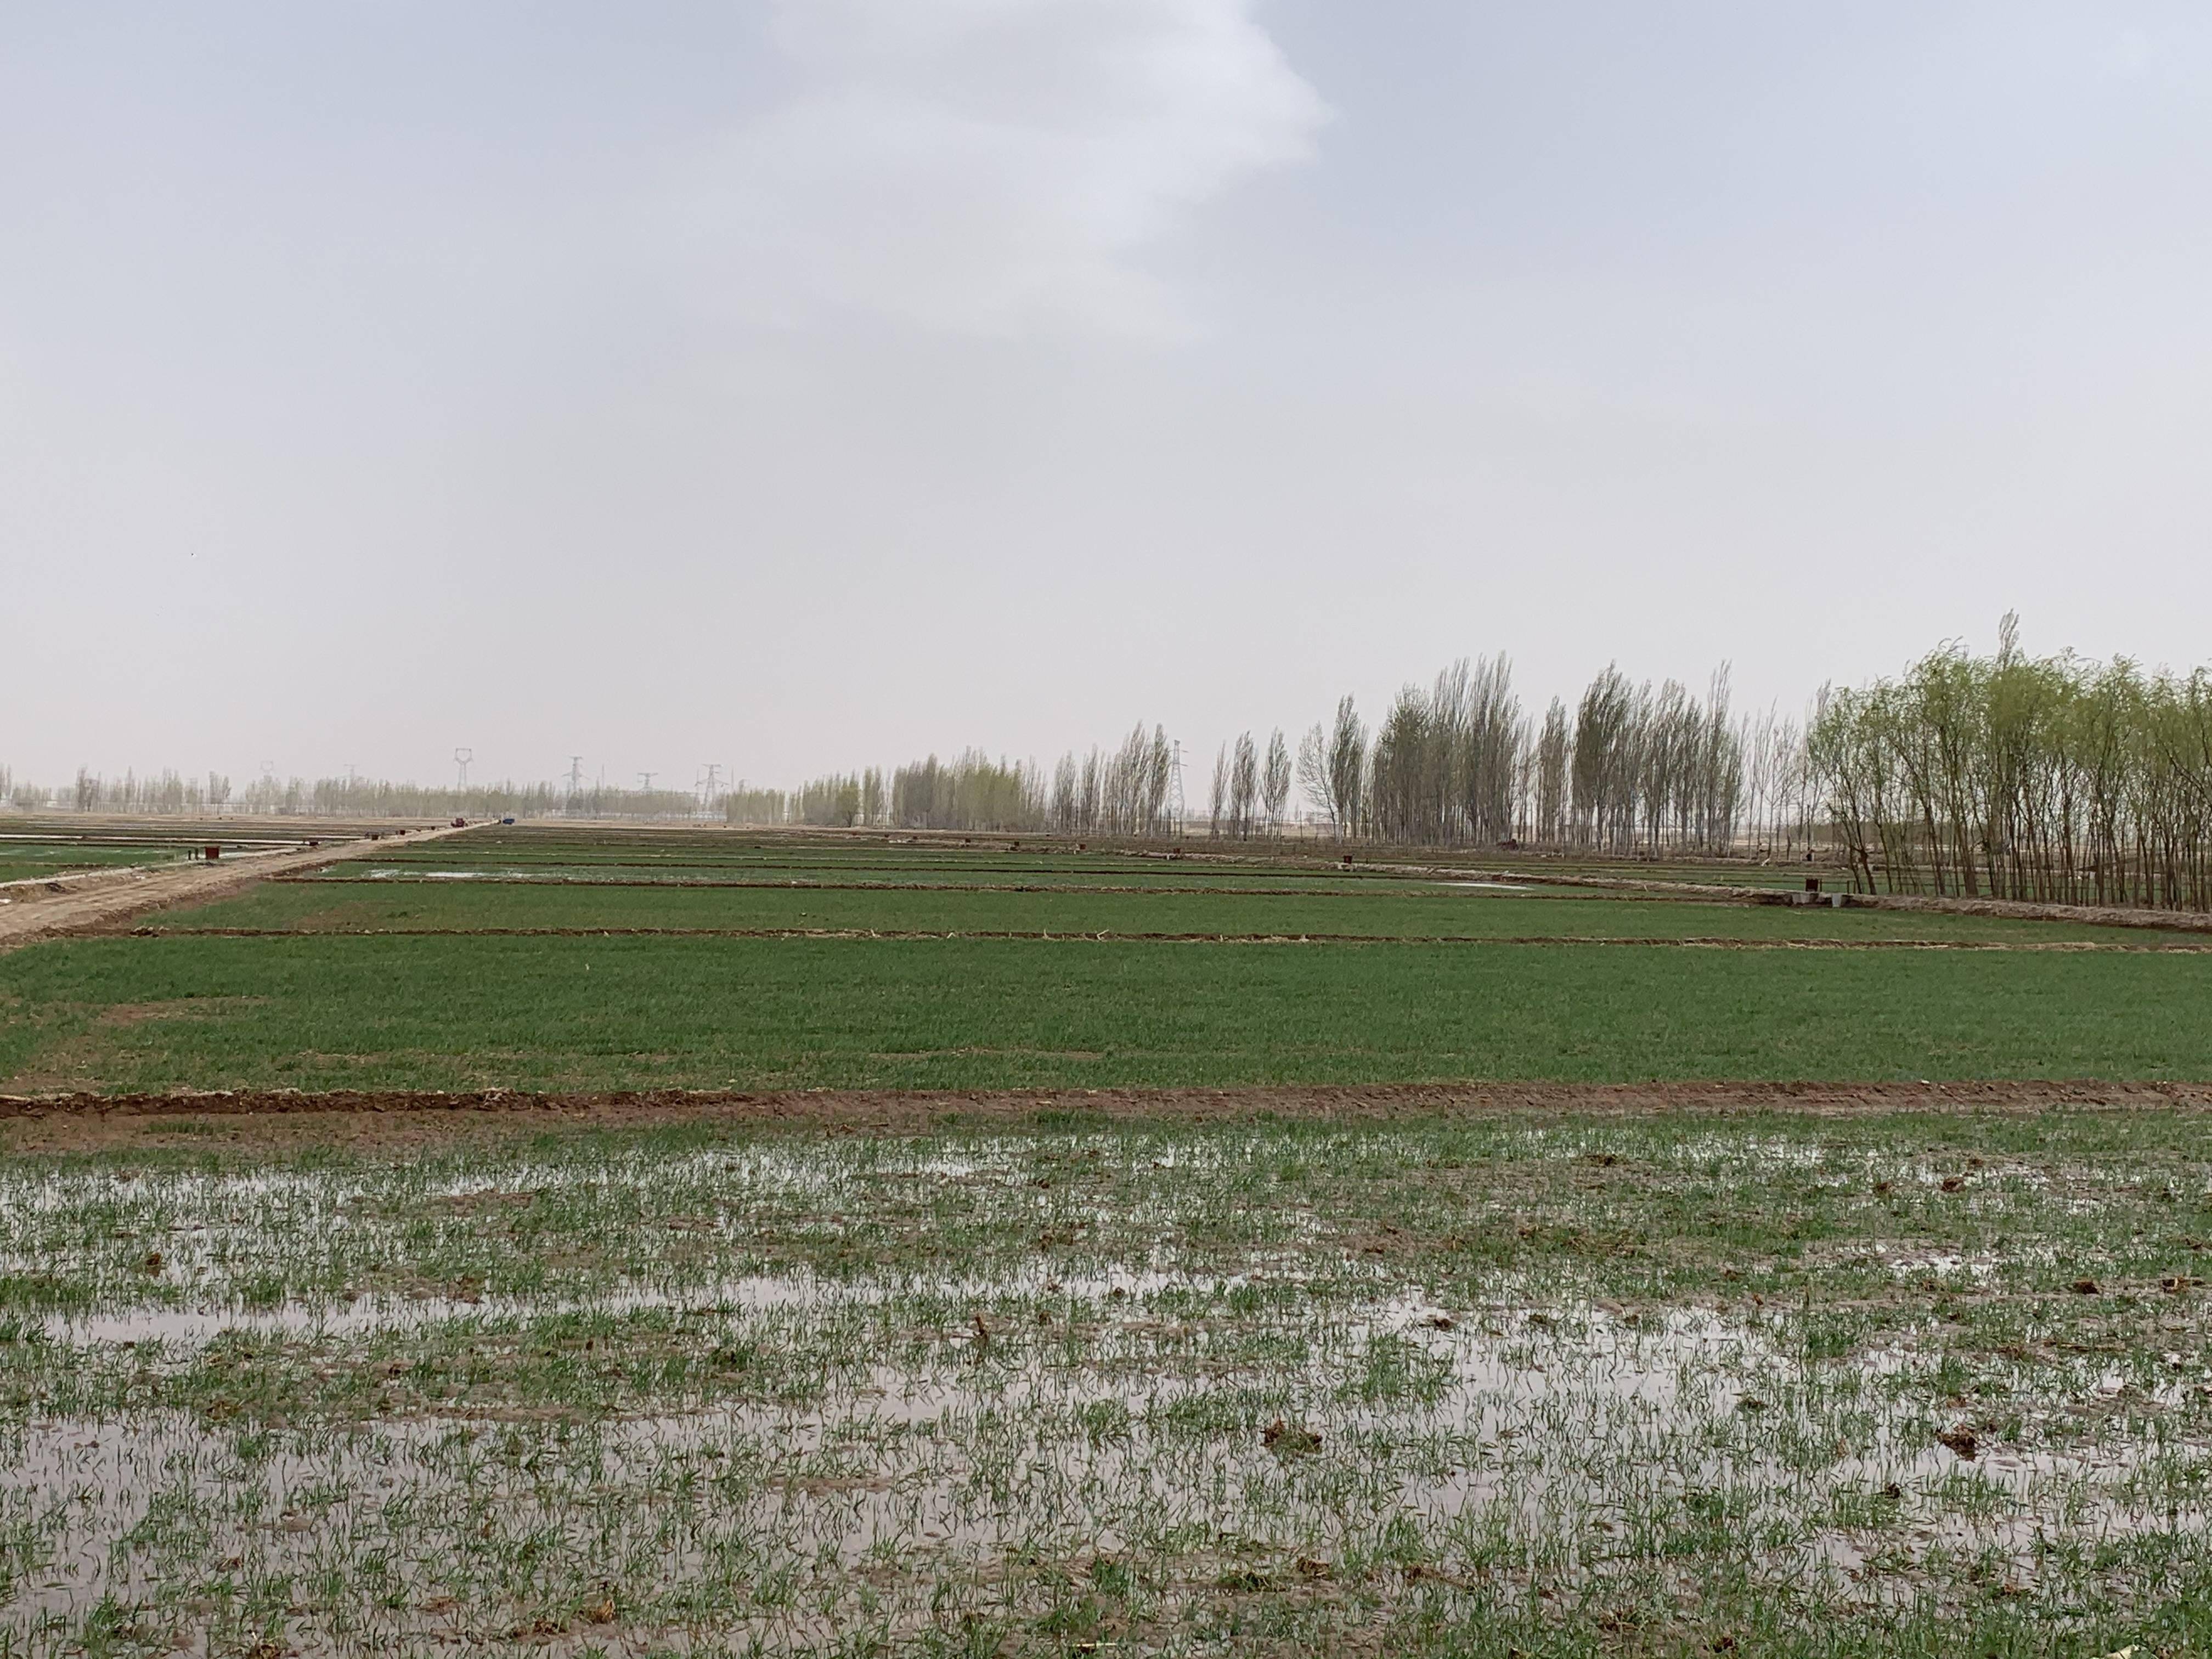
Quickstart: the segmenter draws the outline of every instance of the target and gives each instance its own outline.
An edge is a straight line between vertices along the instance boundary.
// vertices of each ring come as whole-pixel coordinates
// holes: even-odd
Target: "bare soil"
[[[230,1091],[125,1096],[0,1096],[0,1138],[11,1152],[58,1152],[168,1144],[380,1146],[422,1143],[561,1127],[593,1129],[690,1121],[832,1133],[912,1133],[961,1126],[1021,1127],[1058,1118],[1243,1123],[1266,1119],[1370,1123],[1467,1116],[1662,1113],[1735,1114],[2032,1113],[2050,1109],[2212,1111],[2212,1084],[2021,1080],[1905,1084],[1691,1082],[1607,1085],[1526,1083],[1096,1090],[533,1092],[513,1091]]]

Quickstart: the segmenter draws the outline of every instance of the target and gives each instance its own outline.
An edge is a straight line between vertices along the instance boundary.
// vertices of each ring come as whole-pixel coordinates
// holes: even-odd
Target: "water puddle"
[[[1241,1321],[1161,1304],[1192,1285],[1169,1273],[1119,1269],[1052,1284],[1072,1310],[1039,1334],[954,1322],[904,1358],[842,1348],[811,1394],[592,1417],[556,1401],[291,1426],[152,1411],[117,1421],[40,1420],[0,1431],[0,1512],[25,1516],[43,1545],[9,1608],[11,1618],[78,1613],[104,1596],[172,1613],[205,1602],[210,1561],[235,1577],[330,1587],[332,1606],[295,1608],[311,1632],[347,1604],[380,1607],[357,1633],[592,1640],[591,1611],[614,1581],[631,1632],[665,1638],[704,1585],[741,1564],[746,1582],[791,1581],[821,1619],[883,1616],[919,1631],[948,1583],[987,1583],[1011,1559],[1146,1561],[1171,1601],[1214,1594],[1224,1572],[1312,1578],[1397,1551],[1445,1576],[1474,1548],[1583,1578],[1696,1571],[1669,1540],[1733,1528],[1756,1570],[1837,1600],[1909,1600],[1915,1563],[1975,1554],[2031,1588],[2054,1551],[2205,1530],[2203,1487],[2166,1478],[2208,1448],[2178,1445],[2153,1425],[2156,1399],[2132,1398],[2141,1425],[2073,1449],[1962,1439],[1951,1412],[1932,1419],[1894,1384],[1918,1362],[1908,1350],[1813,1365],[1778,1345],[1774,1327],[1693,1310],[1637,1318],[1586,1306],[1443,1308],[1413,1291],[1334,1308],[1318,1322]],[[682,1303],[740,1341],[807,1342],[807,1322],[912,1286],[767,1277],[729,1281]],[[532,1319],[558,1309],[428,1303],[312,1315],[279,1310],[254,1328],[341,1337],[409,1318]],[[54,1341],[202,1340],[215,1328],[207,1316],[58,1323]],[[940,1281],[937,1301],[1013,1300],[1034,1280]],[[717,1628],[769,1640],[781,1613],[737,1605]],[[363,1560],[392,1563],[395,1594],[356,1602]],[[517,1565],[530,1539],[573,1541]],[[665,1305],[645,1291],[592,1306]]]
[[[1246,1274],[1204,1276],[1116,1264],[1097,1269],[1054,1272],[1041,1264],[1018,1274],[991,1279],[909,1275],[838,1280],[811,1275],[750,1275],[677,1286],[626,1284],[599,1294],[573,1297],[478,1296],[367,1297],[333,1302],[290,1302],[270,1310],[240,1306],[182,1308],[151,1306],[101,1311],[52,1313],[27,1322],[48,1342],[187,1350],[231,1336],[275,1337],[313,1342],[410,1330],[459,1321],[490,1329],[513,1329],[538,1319],[587,1315],[613,1316],[664,1309],[699,1319],[780,1309],[830,1313],[843,1308],[877,1307],[896,1301],[958,1307],[1047,1297],[1078,1302],[1142,1300],[1172,1289],[1218,1297],[1251,1282]]]
[[[960,1646],[963,1614],[1073,1583],[1127,1568],[1164,1632],[1237,1596],[1343,1597],[1371,1610],[1547,1584],[1696,1605],[1719,1572],[1753,1577],[1808,1617],[1958,1592],[2089,1598],[2098,1560],[2202,1551],[2212,1492],[2211,1372],[2174,1301],[2161,1355],[1960,1356],[1946,1325],[1908,1313],[1875,1351],[1814,1358],[1800,1319],[1779,1309],[1630,1310],[1504,1270],[1455,1282],[1454,1301],[1391,1254],[1368,1255],[1320,1201],[1285,1203],[1194,1261],[1189,1219],[1232,1204],[1251,1158],[1218,1139],[1066,1135],[1054,1141],[859,1139],[832,1154],[780,1142],[596,1157],[292,1170],[41,1169],[0,1182],[0,1272],[78,1288],[89,1306],[16,1318],[0,1337],[19,1407],[0,1420],[0,1638],[38,1630],[37,1652],[85,1645],[93,1608],[122,1609],[146,1646],[260,1617],[302,1652],[537,1644],[556,1651],[817,1647],[871,1632],[885,1646]],[[1632,1156],[1872,1188],[1864,1157],[1754,1133],[1638,1148],[1605,1127],[1530,1126],[1514,1143],[1560,1161]],[[1922,1276],[1981,1285],[2013,1269],[2017,1255],[1896,1242],[1850,1247],[1876,1291]],[[750,1241],[798,1231],[836,1237],[848,1272],[762,1271]],[[286,1284],[401,1285],[426,1292],[280,1299]],[[1123,1177],[1110,1218],[1081,1180],[1103,1159]],[[556,1206],[575,1264],[554,1262],[535,1226]],[[544,1328],[562,1319],[667,1312],[617,1328]],[[1069,1242],[1091,1219],[1121,1254]]]

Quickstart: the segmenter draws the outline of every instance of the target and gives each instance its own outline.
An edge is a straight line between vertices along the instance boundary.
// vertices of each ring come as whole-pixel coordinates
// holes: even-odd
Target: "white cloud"
[[[1074,327],[1128,335],[1176,335],[1188,327],[1173,294],[1140,263],[1142,252],[1170,232],[1180,216],[1255,171],[1307,158],[1328,111],[1252,16],[1252,0],[779,0],[775,36],[799,76],[799,91],[738,135],[714,162],[715,183],[694,199],[701,229],[734,254],[731,270],[747,309],[793,318],[823,306],[855,307],[957,332],[1016,335]]]

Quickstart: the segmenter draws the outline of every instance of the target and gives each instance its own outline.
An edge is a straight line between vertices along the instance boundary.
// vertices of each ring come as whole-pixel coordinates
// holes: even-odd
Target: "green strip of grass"
[[[42,878],[61,874],[137,866],[173,864],[189,856],[183,848],[155,846],[82,847],[46,843],[0,844],[0,883]]]
[[[1929,914],[1616,898],[1596,895],[1554,899],[1480,890],[1440,890],[1390,884],[1320,894],[1253,894],[1226,890],[1134,893],[741,888],[670,889],[459,882],[391,884],[267,883],[237,898],[150,919],[162,932],[219,928],[279,928],[302,931],[495,927],[873,929],[896,931],[1364,935],[1380,939],[1422,937],[1801,939],[1981,941],[2021,944],[2094,940],[2142,945],[2207,942],[2203,936]]]
[[[1127,868],[1036,862],[920,865],[825,862],[642,864],[627,860],[547,861],[437,857],[434,845],[410,860],[374,857],[295,879],[350,884],[375,879],[446,881],[462,872],[490,878],[535,879],[550,884],[854,884],[894,885],[1141,887],[1158,890],[1394,890],[1439,885],[1432,881],[1315,868],[1274,871],[1183,863],[1132,864]]]
[[[714,830],[598,829],[579,833],[544,824],[481,830],[396,855],[395,863],[419,862],[443,868],[532,868],[632,875],[738,871],[790,874],[843,871],[888,880],[957,871],[968,879],[980,872],[1091,873],[1109,878],[1235,884],[1257,877],[1279,884],[1344,878],[1389,881],[1393,866],[1462,869],[1471,873],[1509,868],[1534,883],[1554,874],[1638,881],[1796,889],[1807,874],[1834,878],[1835,871],[1791,862],[1628,860],[1587,856],[1531,855],[1484,848],[1353,848],[1354,869],[1340,870],[1334,845],[1306,840],[1239,842],[1194,836],[1179,843],[1180,859],[1167,859],[1159,842],[1131,852],[1104,844],[1034,836],[977,836],[971,844],[911,842],[817,831],[766,836]]]
[[[67,941],[0,957],[0,1073],[18,1086],[155,1089],[173,1086],[1106,1086],[1468,1079],[2212,1078],[2212,959],[2202,956],[1753,952],[1589,945],[1220,947],[1167,945],[686,939],[313,938],[125,939]]]

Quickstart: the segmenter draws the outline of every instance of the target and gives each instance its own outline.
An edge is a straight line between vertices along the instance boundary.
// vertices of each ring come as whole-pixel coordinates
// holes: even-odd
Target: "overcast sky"
[[[57,783],[82,765],[447,779],[464,743],[481,778],[652,771],[687,786],[708,761],[765,781],[973,745],[1042,759],[1157,720],[1201,756],[1239,728],[1308,725],[1350,690],[1368,711],[1458,656],[1505,651],[1533,707],[1604,667],[1695,682],[1730,659],[1740,702],[1801,706],[1821,682],[1885,673],[1947,636],[1986,647],[2011,605],[2031,647],[2193,665],[2212,644],[2212,8],[2188,3],[1470,3],[1468,0],[792,0],[143,4],[0,0],[0,764]]]

